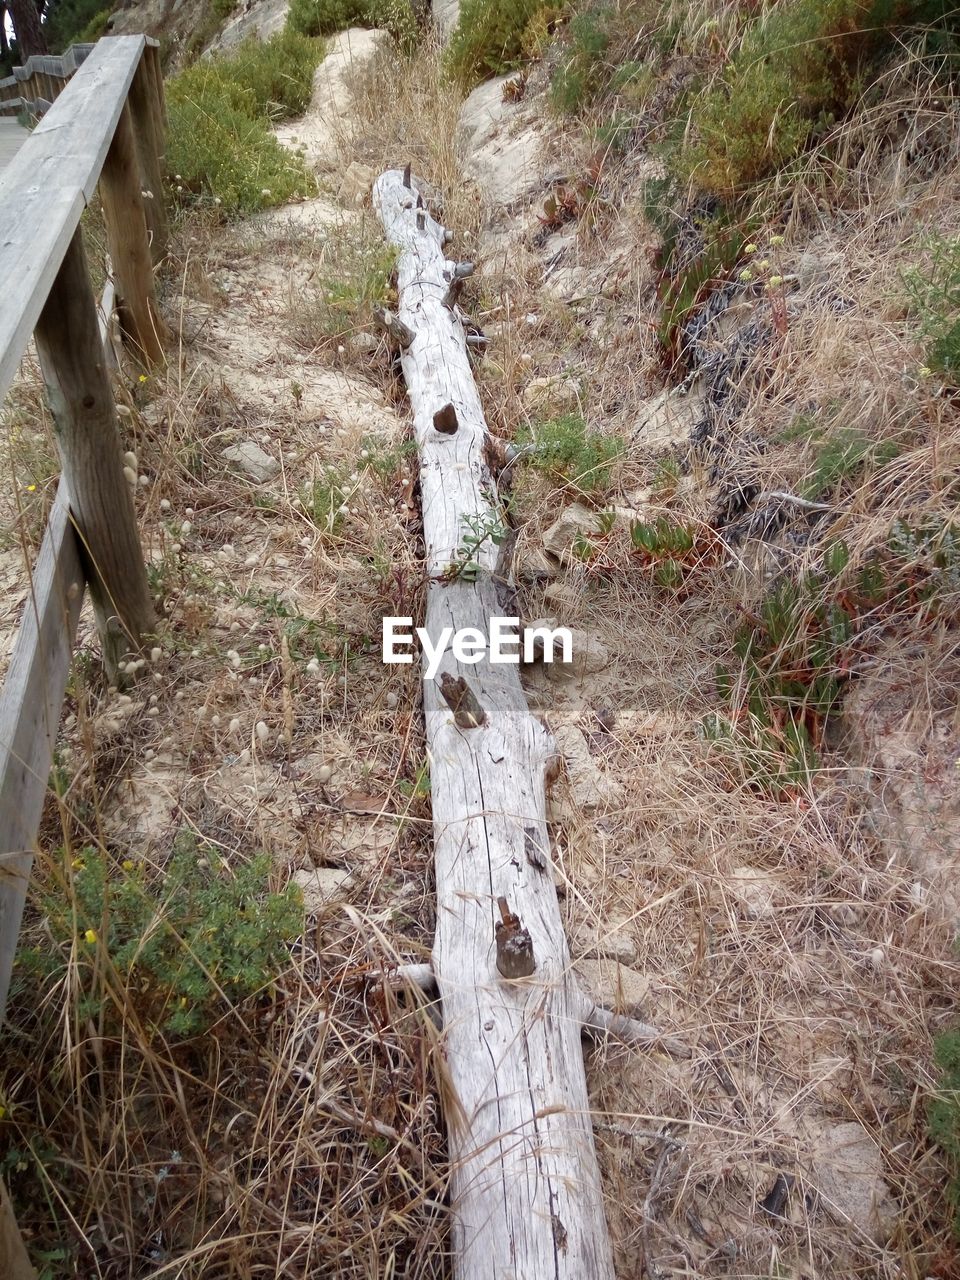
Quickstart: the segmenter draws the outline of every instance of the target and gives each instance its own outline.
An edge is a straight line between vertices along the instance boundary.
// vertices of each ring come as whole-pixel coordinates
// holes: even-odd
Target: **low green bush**
[[[25,949],[18,962],[17,981],[56,976],[72,954],[76,964],[81,1017],[96,1017],[105,1009],[109,1024],[123,1017],[128,996],[148,1030],[179,1037],[200,1034],[230,1006],[261,991],[288,966],[288,946],[303,930],[303,905],[299,889],[293,884],[280,894],[268,890],[270,860],[265,854],[230,868],[216,851],[188,837],[179,840],[162,877],[138,862],[117,862],[97,848],[86,848],[73,863],[71,881],[44,894],[41,905],[55,947]]]
[[[750,21],[739,48],[725,68],[719,82],[695,99],[690,118],[692,140],[680,149],[674,161],[683,178],[719,198],[731,199],[796,156],[818,132],[853,105],[868,81],[872,63],[892,45],[894,36],[907,28],[943,20],[953,7],[944,0],[788,0],[771,8],[765,8]]]
[[[610,72],[603,61],[611,42],[611,11],[605,8],[587,10],[573,17],[568,26],[564,56],[555,69],[551,78],[550,97],[554,109],[565,114],[574,114],[582,110],[588,102],[610,79]]]
[[[951,1174],[949,1197],[954,1217],[954,1230],[960,1237],[960,1031],[952,1030],[941,1035],[936,1041],[935,1052],[936,1063],[940,1071],[940,1079],[937,1094],[929,1109],[928,1118],[930,1135],[946,1156]]]
[[[216,202],[226,215],[245,214],[314,193],[316,186],[301,157],[285,148],[270,134],[269,122],[301,114],[309,104],[314,71],[323,54],[322,43],[286,30],[265,43],[248,39],[231,56],[198,61],[169,81],[167,91],[169,126],[167,164],[174,177],[174,193],[181,203]]]
[[[907,289],[920,325],[920,333],[926,345],[927,366],[954,386],[960,385],[960,238],[951,240],[935,237],[927,243],[928,261],[926,265],[909,273],[906,278]]]
[[[287,19],[287,29],[309,36],[330,35],[352,27],[381,28],[388,30],[400,44],[411,45],[416,38],[417,24],[411,0],[292,0]]]
[[[532,428],[517,431],[516,444],[529,447],[528,463],[559,483],[572,485],[585,493],[593,493],[608,487],[611,468],[624,449],[623,441],[617,437],[601,435],[589,429],[584,419],[579,414],[566,414],[540,423]]]
[[[559,12],[558,6],[550,0],[463,0],[457,27],[452,35],[447,55],[447,69],[452,78],[464,88],[471,88],[482,80],[508,72],[521,64],[531,47],[539,43],[538,30],[549,12]]]

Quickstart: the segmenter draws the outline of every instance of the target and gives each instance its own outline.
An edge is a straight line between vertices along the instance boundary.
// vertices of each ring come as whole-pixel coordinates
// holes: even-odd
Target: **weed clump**
[[[960,239],[950,240],[935,236],[928,244],[929,260],[928,264],[909,273],[906,278],[909,295],[920,324],[920,333],[926,344],[926,357],[930,371],[938,373],[953,386],[960,385]]]
[[[287,29],[308,36],[331,35],[352,27],[387,29],[399,43],[410,45],[416,40],[417,23],[410,0],[292,0],[287,19]]]
[[[298,345],[308,350],[342,346],[353,335],[374,323],[376,308],[395,303],[396,297],[392,282],[397,260],[397,250],[383,243],[382,237],[373,225],[364,224],[357,232],[345,226],[327,232],[321,266],[308,288],[297,297],[290,313],[291,336]]]
[[[559,7],[548,0],[465,0],[461,7],[459,21],[451,39],[447,59],[447,69],[452,78],[466,88],[492,76],[503,74],[519,66],[530,49],[539,43],[542,37],[538,33],[551,16],[559,14]]]
[[[150,1030],[177,1037],[200,1034],[230,1006],[258,992],[286,967],[287,945],[302,931],[303,911],[299,890],[293,884],[280,894],[268,890],[270,859],[264,854],[229,870],[214,849],[199,848],[192,839],[179,839],[163,878],[156,878],[142,865],[125,860],[121,866],[99,848],[87,848],[74,860],[70,887],[49,892],[40,903],[54,941],[54,950],[26,950],[18,963],[21,975],[32,970],[48,977],[60,972],[70,951],[76,959],[82,1015],[96,1019],[105,1008],[108,1017],[124,1014],[128,993],[135,991],[136,1012]]]
[[[935,1048],[935,1059],[941,1074],[937,1094],[929,1109],[929,1134],[945,1154],[951,1170],[951,1180],[948,1193],[954,1216],[954,1230],[960,1236],[960,1031],[952,1030],[938,1037]]]
[[[313,72],[323,55],[322,43],[288,31],[273,37],[268,42],[246,41],[229,57],[195,63],[168,82],[167,93],[169,123],[168,168],[174,175],[174,193],[182,204],[213,203],[226,215],[246,214],[310,194],[316,189],[302,159],[280,145],[270,132],[269,122],[301,114],[311,100]]]
[[[734,198],[799,154],[813,136],[821,132],[853,105],[866,86],[871,65],[888,49],[894,32],[944,16],[942,5],[921,0],[794,0],[760,13],[749,21],[739,49],[727,64],[718,83],[696,97],[691,110],[692,142],[680,149],[675,158],[679,173],[704,191],[723,199]]]
[[[613,436],[605,436],[590,430],[582,416],[575,414],[566,414],[541,423],[533,428],[519,430],[515,443],[527,448],[529,464],[556,482],[573,486],[585,493],[594,493],[607,487],[611,468],[624,450],[623,440]]]

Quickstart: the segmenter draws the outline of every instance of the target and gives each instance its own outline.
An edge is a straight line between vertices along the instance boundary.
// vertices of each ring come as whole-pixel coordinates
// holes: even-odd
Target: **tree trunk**
[[[11,17],[18,44],[18,56],[21,63],[25,63],[30,56],[44,54],[48,51],[35,0],[7,0],[7,7]]]
[[[447,1106],[455,1276],[465,1280],[611,1280],[613,1269],[590,1118],[581,1043],[582,1025],[589,1012],[572,971],[552,875],[545,812],[545,772],[553,754],[552,738],[526,706],[517,665],[458,663],[448,650],[436,679],[424,679],[426,734],[430,762],[437,891],[437,927],[432,963],[442,1005],[446,1057],[458,1106]],[[399,333],[405,333],[402,363],[410,395],[419,456],[429,588],[424,622],[434,646],[444,628],[475,628],[488,636],[490,617],[509,613],[498,597],[497,546],[490,535],[464,555],[465,536],[503,528],[486,424],[470,367],[464,331],[453,305],[457,279],[470,271],[444,259],[445,230],[424,209],[406,174],[389,170],[375,184],[374,200],[389,241],[399,248]]]

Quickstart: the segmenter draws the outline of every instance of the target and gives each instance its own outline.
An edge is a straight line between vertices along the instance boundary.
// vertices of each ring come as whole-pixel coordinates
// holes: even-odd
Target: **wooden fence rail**
[[[14,67],[11,76],[0,79],[0,113],[40,115],[49,107],[75,72],[97,45],[90,43],[73,44],[63,55],[34,55],[22,66]]]
[[[155,625],[131,492],[123,472],[122,445],[110,371],[109,317],[115,300],[123,340],[135,360],[146,365],[162,359],[164,335],[154,293],[153,267],[165,251],[166,225],[162,203],[164,117],[157,45],[141,36],[105,38],[75,62],[75,73],[0,177],[0,275],[5,292],[0,314],[0,403],[5,397],[32,336],[35,340],[61,462],[61,479],[31,579],[31,588],[0,697],[0,1020],[4,1011],[84,590],[90,590],[107,673],[114,679],[124,655],[138,650]],[[99,184],[114,274],[99,310],[86,264],[80,218]]]

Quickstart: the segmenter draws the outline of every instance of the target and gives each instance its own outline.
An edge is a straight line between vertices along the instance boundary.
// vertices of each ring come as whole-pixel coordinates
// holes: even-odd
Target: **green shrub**
[[[265,43],[247,40],[230,56],[196,62],[171,80],[167,88],[169,131],[167,161],[180,202],[215,201],[227,215],[248,213],[315,192],[315,185],[301,157],[280,145],[269,131],[270,121],[301,114],[310,101],[313,73],[323,54],[322,43],[286,31]]]
[[[929,1108],[928,1118],[930,1135],[946,1156],[951,1173],[949,1197],[954,1216],[954,1230],[960,1236],[960,1031],[953,1030],[940,1035],[935,1044],[935,1059],[940,1071],[940,1079],[936,1097]]]
[[[954,386],[960,385],[960,238],[952,240],[935,237],[926,244],[930,260],[925,267],[908,273],[906,283],[915,312],[919,318],[921,335],[926,344],[926,357],[929,367]]]
[[[331,35],[351,27],[386,28],[402,44],[409,45],[414,42],[417,32],[417,24],[411,0],[292,0],[287,19],[287,29],[309,36]]]
[[[452,35],[447,55],[447,69],[452,78],[467,89],[484,79],[505,73],[520,65],[535,39],[533,35],[547,12],[557,8],[548,0],[463,0],[457,27]]]
[[[603,60],[609,48],[611,37],[609,27],[612,12],[605,8],[587,10],[571,19],[568,28],[565,54],[553,73],[550,89],[550,97],[553,107],[561,113],[572,114],[579,112],[587,103],[609,80],[610,73]]]
[[[538,424],[534,428],[517,431],[516,443],[522,446],[530,446],[529,463],[555,481],[573,485],[585,493],[592,493],[608,486],[610,469],[623,451],[623,441],[616,437],[601,435],[588,429],[585,420],[578,414],[567,414]]]
[[[834,491],[843,481],[856,475],[866,467],[881,467],[898,457],[899,449],[894,441],[876,441],[858,428],[846,427],[833,430],[822,428],[812,436],[817,442],[812,469],[801,485],[800,491],[803,498],[816,501]]]
[[[298,937],[303,927],[302,895],[294,884],[279,894],[268,891],[270,860],[263,854],[230,869],[214,849],[199,845],[190,837],[180,839],[162,878],[126,860],[121,866],[96,848],[87,848],[74,863],[71,886],[60,886],[45,895],[41,905],[58,952],[25,951],[20,962],[21,976],[31,970],[51,974],[61,970],[64,955],[75,952],[81,993],[81,1017],[95,1017],[111,997],[117,1002],[116,1017],[123,1017],[124,992],[129,993],[138,1014],[148,1027],[176,1037],[202,1032],[231,1005],[262,990],[288,965],[288,943]]]
[[[692,107],[691,122],[694,142],[681,148],[675,161],[680,175],[720,198],[732,198],[797,155],[810,139],[852,105],[864,87],[865,76],[877,56],[891,46],[891,36],[904,27],[941,18],[949,7],[941,0],[786,0],[751,19],[738,51],[727,65],[719,83],[702,94]]]

